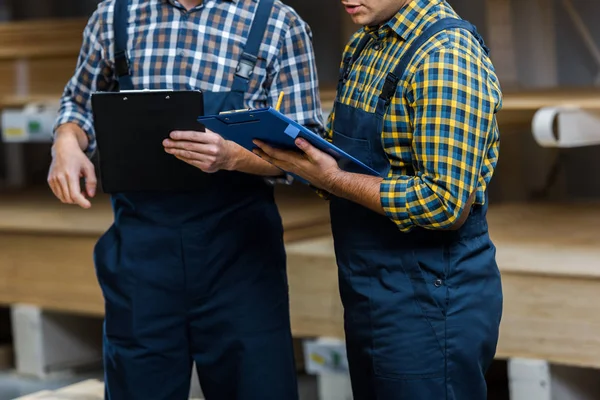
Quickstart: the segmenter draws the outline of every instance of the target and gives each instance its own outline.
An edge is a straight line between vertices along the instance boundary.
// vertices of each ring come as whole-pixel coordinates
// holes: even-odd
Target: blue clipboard
[[[258,109],[226,112],[217,115],[201,116],[196,120],[212,131],[219,134],[227,140],[231,140],[250,151],[256,148],[252,141],[258,139],[274,147],[301,152],[295,144],[295,140],[299,137],[304,139],[320,150],[329,154],[338,161],[340,167],[345,164],[353,164],[350,169],[354,172],[380,177],[379,173],[351,155],[343,151],[325,139],[271,107]],[[294,176],[298,180],[307,183],[304,179]]]

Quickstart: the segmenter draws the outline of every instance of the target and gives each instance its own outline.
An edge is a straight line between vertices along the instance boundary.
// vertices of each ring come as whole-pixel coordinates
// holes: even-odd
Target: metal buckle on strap
[[[115,72],[118,77],[125,76],[130,74],[130,65],[128,56],[125,51],[120,51],[115,54]]]
[[[236,75],[244,79],[248,80],[252,74],[256,64],[257,58],[249,54],[244,53],[238,64],[236,68]]]
[[[397,86],[399,79],[395,74],[390,72],[387,76],[383,87],[381,92],[380,97],[387,102],[393,97],[396,91]]]

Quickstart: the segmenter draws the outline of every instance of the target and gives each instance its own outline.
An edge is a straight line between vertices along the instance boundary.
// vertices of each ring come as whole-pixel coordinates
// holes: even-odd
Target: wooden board
[[[100,194],[92,200],[92,208],[86,210],[76,206],[63,204],[53,196],[49,189],[41,188],[33,190],[3,193],[0,197],[0,232],[9,232],[45,234],[70,234],[98,236],[108,229],[113,219],[111,206],[108,196]],[[282,216],[284,227],[288,233],[292,234],[294,230],[303,231],[323,225],[329,225],[329,212],[328,203],[320,198],[311,190],[299,185],[292,187],[278,186],[276,192],[276,200]]]
[[[600,208],[597,202],[581,203],[550,204],[544,203],[524,205],[520,203],[492,206],[488,216],[491,237],[498,249],[498,262],[504,271],[516,274],[530,274],[600,279],[600,237],[598,233],[600,228]]]
[[[81,18],[34,20],[0,23],[0,109],[17,106],[30,101],[34,101],[41,96],[51,95],[54,101],[58,100],[68,80],[74,72],[83,37],[83,31],[88,19]],[[21,100],[16,101],[15,96],[22,96]]]
[[[12,22],[0,24],[0,59],[39,58],[44,58],[62,56],[77,56],[81,47],[83,31],[88,19],[78,18],[70,18],[68,19],[56,19]]]
[[[337,267],[333,250],[333,244],[330,233],[329,235],[288,244],[286,248],[288,259],[288,277],[290,289],[290,309],[292,330],[295,337],[317,337],[322,336],[340,338],[344,338],[343,325],[343,310],[339,295],[337,275]]]

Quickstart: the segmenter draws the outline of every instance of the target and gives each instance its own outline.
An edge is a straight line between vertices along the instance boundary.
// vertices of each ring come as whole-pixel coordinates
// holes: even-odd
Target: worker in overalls
[[[97,274],[106,302],[104,353],[107,400],[179,400],[188,399],[192,361],[195,365],[206,400],[285,400],[298,398],[289,314],[288,293],[282,223],[274,198],[272,180],[287,180],[282,171],[251,153],[211,132],[174,132],[164,144],[166,152],[207,172],[196,190],[179,193],[119,193],[112,196],[115,221],[95,246],[94,256]],[[206,115],[242,108],[259,108],[275,104],[281,91],[285,92],[281,111],[318,133],[324,129],[310,29],[294,10],[275,0],[107,0],[101,2],[87,24],[75,74],[65,88],[55,132],[49,184],[60,201],[88,208],[96,187],[96,176],[88,156],[96,149],[89,96],[95,91],[148,89],[203,90]],[[85,198],[79,186],[79,176],[86,178]]]
[[[351,39],[344,53],[337,96],[326,131],[334,144],[378,171],[381,177],[363,175],[350,165],[342,164],[303,141],[296,141],[303,154],[276,150],[261,142],[258,154],[283,169],[303,177],[330,198],[333,237],[338,266],[341,297],[344,306],[347,350],[355,400],[486,400],[485,374],[495,355],[502,310],[502,288],[493,244],[488,235],[486,191],[498,159],[499,135],[495,115],[501,106],[501,90],[485,45],[473,26],[460,18],[445,0],[342,0],[342,4],[355,22],[363,26]]]

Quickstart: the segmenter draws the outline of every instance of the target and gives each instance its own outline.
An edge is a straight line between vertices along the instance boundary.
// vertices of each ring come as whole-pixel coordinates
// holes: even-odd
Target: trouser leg
[[[186,257],[188,289],[193,310],[190,314],[190,334],[194,359],[197,366],[200,383],[207,400],[294,400],[298,398],[298,391],[290,323],[287,277],[281,223],[276,208],[263,208],[259,206],[246,208],[241,217],[221,216],[218,223],[218,236],[207,237],[204,233],[190,233],[186,238]],[[199,270],[194,265],[204,265]]]
[[[117,400],[155,399],[160,400],[188,399],[191,368],[191,359],[189,355],[184,298],[182,294],[183,273],[180,254],[173,250],[181,247],[179,237],[172,231],[155,227],[151,230],[118,231],[114,226],[101,239],[95,248],[95,260],[98,278],[105,298],[104,355],[106,399]]]

